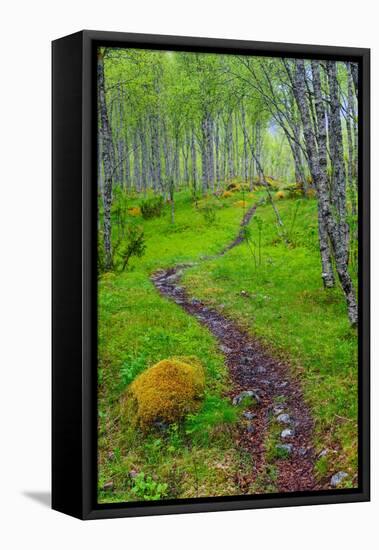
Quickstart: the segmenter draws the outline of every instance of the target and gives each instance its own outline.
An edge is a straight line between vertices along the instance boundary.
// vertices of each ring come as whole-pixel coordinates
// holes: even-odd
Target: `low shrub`
[[[290,183],[283,187],[283,191],[287,192],[289,197],[291,198],[295,198],[300,197],[303,195],[303,191],[302,184],[300,183]]]
[[[228,184],[226,188],[228,192],[229,191],[232,192],[239,191],[240,189],[240,184],[239,184],[235,182],[232,182]]]
[[[154,423],[161,422],[170,424],[184,418],[187,414],[195,412],[200,406],[204,392],[205,382],[204,370],[199,360],[194,357],[173,357],[161,361],[143,372],[131,383],[122,402],[123,417],[134,426],[140,428],[145,431],[154,426]]]
[[[104,245],[104,241],[103,234],[100,230],[98,233],[97,250],[97,270],[98,276],[99,276],[104,273],[105,267],[105,260]]]
[[[216,209],[210,204],[202,208],[201,211],[205,221],[208,225],[212,225],[216,220]]]
[[[154,197],[146,199],[140,203],[140,208],[143,219],[150,219],[156,217],[160,217],[162,214],[164,206],[164,202],[163,197],[159,196],[160,197]]]
[[[155,481],[152,477],[147,475],[143,472],[139,472],[134,479],[134,484],[131,491],[137,500],[151,501],[160,500],[166,496],[167,494],[168,487],[167,483],[162,483]]]
[[[132,208],[128,208],[128,214],[134,217],[140,216],[141,214],[141,208],[139,207],[130,207]]]
[[[143,256],[146,250],[145,237],[144,233],[143,228],[135,225],[130,225],[127,230],[127,240],[125,245],[120,252],[117,251],[120,259],[120,263],[121,271],[124,271],[128,265],[129,261],[132,256],[139,257]]]
[[[250,184],[246,182],[239,184],[240,190],[249,191],[250,189]]]
[[[278,200],[283,200],[286,196],[285,192],[283,191],[277,191],[279,192],[275,193],[275,198]]]
[[[270,176],[265,176],[265,181],[268,185],[268,186],[274,190],[280,189],[279,188],[279,182],[272,177]]]
[[[314,198],[316,195],[316,190],[313,188],[308,188],[306,192],[306,196],[309,198]]]

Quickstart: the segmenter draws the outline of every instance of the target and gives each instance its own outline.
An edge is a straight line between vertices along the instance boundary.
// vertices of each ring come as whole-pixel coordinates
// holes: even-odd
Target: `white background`
[[[373,502],[327,506],[82,522],[50,510],[46,503],[50,479],[50,41],[83,28],[92,29],[200,36],[367,47],[372,47],[373,159],[372,181],[373,209],[373,243],[378,237],[377,151],[378,147],[378,18],[373,0],[227,0],[182,2],[178,0],[100,0],[22,1],[2,2],[0,18],[1,24],[0,92],[1,96],[0,138],[1,142],[0,249],[1,381],[0,410],[0,543],[4,538],[3,548],[73,549],[85,546],[89,549],[120,548],[205,548],[348,549],[377,547],[379,507],[377,498],[378,454],[374,452],[378,439],[375,434],[379,398],[374,399],[373,446]],[[373,249],[373,333],[378,320],[377,257]],[[373,361],[374,383],[376,365]],[[378,351],[374,340],[373,351]]]

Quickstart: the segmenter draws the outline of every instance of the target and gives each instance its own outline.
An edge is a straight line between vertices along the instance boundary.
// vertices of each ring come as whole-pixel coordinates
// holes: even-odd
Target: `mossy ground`
[[[146,433],[154,428],[157,423],[170,424],[180,422],[190,414],[196,412],[200,408],[204,393],[205,382],[204,371],[200,361],[194,357],[174,357],[161,361],[139,374],[129,386],[124,399],[123,407],[123,417],[126,423],[141,429]]]
[[[230,384],[222,355],[210,333],[178,307],[158,294],[149,278],[156,269],[193,261],[220,251],[237,233],[244,209],[233,204],[238,201],[256,202],[242,190],[217,201],[216,219],[211,222],[194,204],[189,193],[180,191],[176,197],[174,226],[170,222],[169,205],[162,217],[144,221],[140,216],[131,216],[132,220],[143,225],[146,237],[146,254],[140,258],[132,258],[128,271],[121,274],[105,274],[99,281],[99,502],[119,502],[136,500],[134,472],[141,472],[167,487],[158,498],[179,498],[236,494],[240,492],[234,481],[237,471],[251,471],[251,463],[235,448],[233,430],[238,411],[233,411],[223,397]],[[278,234],[270,205],[260,206],[250,224],[251,246],[243,244],[217,259],[200,263],[186,271],[184,281],[192,294],[222,309],[270,346],[274,352],[290,358],[295,374],[299,376],[316,422],[315,446],[318,450],[330,448],[326,465],[321,468],[323,476],[340,469],[348,471],[351,484],[357,470],[357,337],[348,324],[343,296],[338,289],[326,292],[321,287],[319,254],[317,247],[317,216],[315,199],[284,199],[276,202],[291,236],[289,246],[284,245]],[[123,426],[121,421],[120,400],[126,389],[139,373],[159,361],[175,355],[199,356],[205,368],[206,390],[203,408],[184,424],[174,424],[168,433],[143,434]],[[133,196],[128,202],[128,208],[138,207],[139,200]],[[258,251],[258,227],[257,216],[261,221],[261,247]],[[104,491],[102,486],[112,480],[113,490]],[[265,193],[259,190],[254,193],[258,201]]]

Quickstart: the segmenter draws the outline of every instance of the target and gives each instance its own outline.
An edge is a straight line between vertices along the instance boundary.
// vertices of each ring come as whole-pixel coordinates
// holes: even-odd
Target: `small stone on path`
[[[246,390],[241,392],[233,398],[232,403],[234,405],[238,405],[246,398],[251,397],[256,400],[257,404],[258,403],[260,402],[260,398],[255,390]]]
[[[318,458],[321,458],[327,455],[328,453],[328,449],[324,449],[319,453]]]
[[[284,439],[288,437],[292,437],[294,435],[294,431],[290,429],[286,429],[281,432],[281,437]]]
[[[332,487],[336,487],[349,475],[345,472],[341,471],[339,471],[331,477],[330,483]]]
[[[277,444],[276,447],[279,451],[284,451],[288,453],[289,454],[291,454],[293,450],[293,445],[291,444]]]
[[[264,374],[266,372],[266,368],[261,366],[259,366],[258,368],[257,366],[256,372],[259,374]]]
[[[279,423],[285,424],[289,424],[291,423],[291,419],[288,413],[282,413],[278,415],[276,419]]]
[[[244,411],[242,416],[248,420],[252,420],[255,416],[256,418],[256,414],[252,413],[248,411]]]

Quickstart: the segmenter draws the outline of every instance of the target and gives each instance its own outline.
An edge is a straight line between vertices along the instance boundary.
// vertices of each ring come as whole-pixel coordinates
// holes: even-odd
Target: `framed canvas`
[[[83,519],[365,501],[369,500],[370,459],[369,454],[369,104],[370,52],[366,49],[88,31],[84,31],[53,41],[53,267],[52,508]]]

